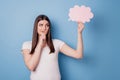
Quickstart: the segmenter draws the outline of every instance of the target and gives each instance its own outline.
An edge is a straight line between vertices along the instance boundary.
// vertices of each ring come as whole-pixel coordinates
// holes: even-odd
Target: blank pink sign
[[[87,7],[83,5],[81,6],[76,5],[72,8],[70,8],[69,13],[69,20],[72,20],[73,21],[85,23],[86,22],[90,22],[90,19],[92,19],[94,15],[93,14],[91,11],[90,7]]]

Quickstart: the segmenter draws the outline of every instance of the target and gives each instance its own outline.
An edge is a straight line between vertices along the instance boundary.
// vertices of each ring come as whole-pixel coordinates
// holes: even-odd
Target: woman
[[[84,27],[84,25],[83,24],[79,22],[78,25],[78,38],[77,49],[75,50],[68,46],[67,44],[60,40],[56,39],[51,39],[51,34],[50,30],[51,28],[51,24],[49,18],[45,15],[39,15],[36,19],[34,25],[33,36],[32,41],[28,41],[24,42],[22,47],[22,51],[24,58],[25,63],[28,68],[31,72],[31,76],[30,79],[33,80],[60,80],[61,78],[59,70],[58,61],[58,55],[59,51],[64,54],[71,57],[78,59],[82,58],[83,56],[83,46],[82,35],[82,31]]]

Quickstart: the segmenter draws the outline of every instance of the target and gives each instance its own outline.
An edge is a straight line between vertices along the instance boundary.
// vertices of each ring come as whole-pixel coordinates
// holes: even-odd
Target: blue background
[[[119,6],[120,2],[119,0],[0,0],[0,80],[29,80],[30,73],[26,67],[24,63],[22,54],[21,53],[21,47],[23,42],[26,41],[31,40],[32,36],[32,34],[33,24],[36,17],[40,14],[46,14],[50,19],[52,23],[52,32],[53,38],[57,38],[62,40],[72,47],[72,48],[76,48],[77,38],[77,24],[76,22],[68,21],[69,16],[68,18],[69,8],[70,8],[77,4],[78,5],[85,5],[91,7],[92,11],[95,15],[91,22],[85,24],[85,28],[83,32],[84,50],[84,58],[80,60],[75,59],[64,55],[63,54],[59,54],[59,63],[62,80],[120,80],[120,35],[119,37],[120,31],[120,8],[119,10],[120,4]]]

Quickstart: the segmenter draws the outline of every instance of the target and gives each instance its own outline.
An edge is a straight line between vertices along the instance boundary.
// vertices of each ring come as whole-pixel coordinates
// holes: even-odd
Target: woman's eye
[[[44,24],[39,24],[40,27],[44,26],[42,25]]]
[[[46,26],[49,27],[49,25]]]

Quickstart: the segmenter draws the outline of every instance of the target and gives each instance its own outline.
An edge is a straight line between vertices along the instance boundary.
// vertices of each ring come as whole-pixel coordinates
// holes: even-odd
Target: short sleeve
[[[59,40],[59,49],[63,48],[62,47],[65,43],[63,41]]]
[[[20,50],[26,49],[30,49],[31,51],[31,41],[27,41],[22,44],[22,49]]]
[[[60,50],[65,43],[66,42],[64,42],[61,40],[55,39],[55,45],[57,45],[59,49]]]

